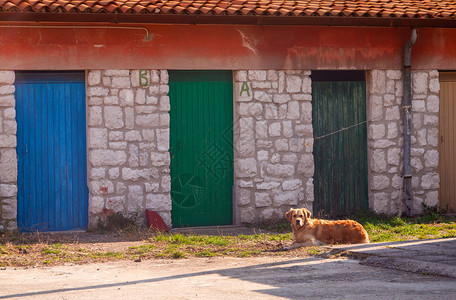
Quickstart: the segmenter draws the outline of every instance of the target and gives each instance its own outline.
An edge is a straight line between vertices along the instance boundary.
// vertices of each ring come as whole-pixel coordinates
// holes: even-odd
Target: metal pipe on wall
[[[412,91],[411,72],[411,51],[413,46],[417,40],[417,32],[415,28],[412,28],[410,38],[406,43],[404,47],[403,60],[403,98],[402,102],[404,130],[403,135],[404,139],[403,144],[403,191],[402,200],[405,207],[405,216],[413,216],[413,204],[412,181],[412,173],[410,161],[411,151],[411,127],[412,121],[411,110],[412,106],[411,95]]]

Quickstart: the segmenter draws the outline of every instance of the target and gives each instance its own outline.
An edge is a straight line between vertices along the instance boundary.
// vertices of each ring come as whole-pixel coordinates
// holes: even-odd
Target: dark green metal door
[[[170,115],[170,123],[171,179],[172,217],[173,227],[224,225],[232,224],[233,151],[233,87],[231,71],[169,71],[169,93],[171,106]]]
[[[314,182],[314,213],[319,213],[333,215],[347,215],[360,210],[368,210],[367,134],[366,129],[366,87],[363,73],[351,72],[312,72],[313,124],[315,141],[314,146],[315,167]]]

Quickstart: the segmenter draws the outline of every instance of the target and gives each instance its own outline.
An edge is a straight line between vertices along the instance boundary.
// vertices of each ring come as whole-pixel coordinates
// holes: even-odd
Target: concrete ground
[[[311,259],[276,257],[191,259],[175,260],[150,260],[137,263],[129,261],[97,264],[24,269],[24,268],[0,270],[0,299],[161,299],[165,298],[180,299],[267,299],[280,298],[297,299],[301,298],[378,299],[456,299],[455,260],[456,239],[437,240],[333,247],[335,252],[342,252],[358,259],[347,258],[329,259]]]

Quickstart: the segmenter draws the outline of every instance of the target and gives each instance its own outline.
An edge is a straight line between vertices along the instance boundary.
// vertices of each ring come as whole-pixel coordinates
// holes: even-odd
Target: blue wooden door
[[[85,80],[83,72],[38,73],[34,72],[18,72],[16,76],[16,117],[18,126],[17,135],[18,170],[18,227],[22,230],[37,230],[50,231],[80,229],[86,229],[88,220],[88,200],[86,150],[86,120],[85,97]]]

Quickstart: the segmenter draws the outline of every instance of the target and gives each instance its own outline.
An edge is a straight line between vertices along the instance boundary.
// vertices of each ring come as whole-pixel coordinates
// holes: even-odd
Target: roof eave
[[[345,17],[323,16],[268,16],[246,15],[193,15],[137,14],[118,14],[96,13],[47,13],[25,12],[0,12],[0,21],[5,22],[38,22],[89,23],[118,23],[145,24],[149,23],[188,24],[261,25],[295,25],[318,26],[364,26],[387,27],[431,27],[456,28],[456,20],[451,19],[433,18],[395,18],[373,17]]]

